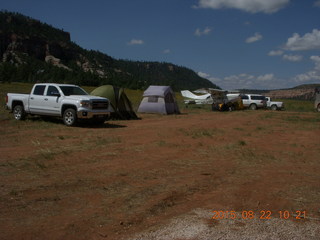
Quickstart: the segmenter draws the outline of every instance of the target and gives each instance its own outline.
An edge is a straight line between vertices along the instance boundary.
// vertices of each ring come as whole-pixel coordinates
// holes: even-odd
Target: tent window
[[[174,99],[171,93],[168,93],[165,97],[165,102],[168,103],[174,103]]]
[[[148,98],[148,102],[155,102],[153,103],[158,102],[158,97],[156,96],[149,96]]]

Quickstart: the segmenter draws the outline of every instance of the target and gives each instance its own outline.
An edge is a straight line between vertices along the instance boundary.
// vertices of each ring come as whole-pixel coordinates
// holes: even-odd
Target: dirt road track
[[[287,112],[249,111],[225,113],[201,112],[194,110],[175,116],[141,115],[142,120],[132,121],[112,121],[101,127],[85,127],[67,128],[58,121],[42,120],[34,117],[22,123],[7,119],[1,122],[0,157],[0,205],[1,209],[0,222],[2,239],[213,239],[242,239],[315,239],[319,236],[320,200],[320,117],[314,113],[293,113]],[[262,210],[276,212],[287,210],[292,214],[289,220],[282,220],[276,216],[269,220],[249,219],[212,219],[212,210],[231,211],[253,211],[258,214]],[[292,217],[296,211],[307,211],[307,217],[298,221]]]

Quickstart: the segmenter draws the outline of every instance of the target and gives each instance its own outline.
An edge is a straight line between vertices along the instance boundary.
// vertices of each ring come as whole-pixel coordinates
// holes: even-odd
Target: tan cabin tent
[[[149,113],[170,114],[179,114],[180,112],[175,97],[173,90],[168,86],[149,86],[145,91],[143,95],[143,98],[138,109],[138,112],[143,113]]]

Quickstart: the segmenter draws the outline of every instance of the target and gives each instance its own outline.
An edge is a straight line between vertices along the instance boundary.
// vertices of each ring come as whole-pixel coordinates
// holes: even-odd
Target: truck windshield
[[[87,95],[89,94],[82,89],[82,88],[74,86],[60,86],[60,88],[65,96],[76,95]]]

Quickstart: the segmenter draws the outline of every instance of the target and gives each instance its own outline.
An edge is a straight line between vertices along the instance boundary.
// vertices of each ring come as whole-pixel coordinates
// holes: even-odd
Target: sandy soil
[[[129,121],[111,121],[99,127],[83,125],[72,128],[65,127],[60,120],[45,120],[38,118],[30,118],[26,121],[2,120],[0,128],[0,219],[1,239],[215,239],[317,239],[320,235],[320,118],[318,113],[301,113],[258,111],[248,111],[224,113],[191,110],[176,116],[140,115],[143,120]],[[223,211],[223,215],[216,215],[214,211]]]

